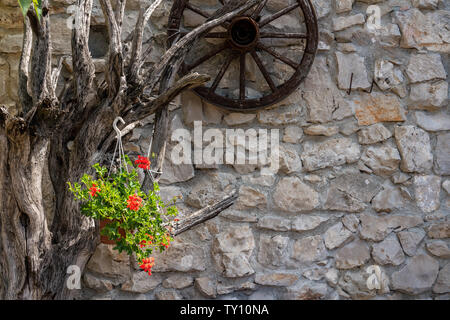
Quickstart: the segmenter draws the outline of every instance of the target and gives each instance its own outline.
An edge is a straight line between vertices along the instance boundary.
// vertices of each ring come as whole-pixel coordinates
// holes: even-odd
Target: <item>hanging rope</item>
[[[155,125],[154,124],[152,131],[147,153],[147,158],[150,159],[150,155],[152,144],[155,127]],[[160,172],[153,170],[151,170],[150,168],[147,170],[150,176],[153,185],[156,181],[154,177],[153,174],[154,173],[158,173],[162,174],[162,171]],[[167,217],[163,215],[164,216],[162,216],[166,223],[168,222],[167,219]],[[157,205],[160,211],[162,209],[158,203]],[[156,191],[156,194],[160,195],[160,191]],[[168,231],[171,233],[171,230]]]
[[[148,148],[147,154],[147,158],[150,159],[150,155],[152,144],[153,137],[155,128],[155,124],[153,127],[151,136],[150,141]],[[153,173],[157,173],[162,174],[164,173],[161,171],[159,171],[148,169],[149,174],[152,181],[152,184],[156,181],[153,175]]]
[[[126,124],[122,117],[117,117],[113,122],[113,128],[116,133],[116,143],[114,151],[109,170],[108,175],[109,178],[115,159],[117,150],[118,151],[119,163],[119,169],[122,173],[122,158],[124,159],[124,163],[127,173],[129,173],[127,165],[125,161],[125,155],[122,140],[121,138],[122,136],[121,130],[116,126],[119,121],[123,124]],[[149,168],[147,170],[153,183],[156,182],[155,177],[152,175],[155,173],[161,174],[164,172],[160,171],[152,170]],[[147,158],[150,159],[150,155],[152,143],[153,138],[154,128],[153,129],[147,153]]]

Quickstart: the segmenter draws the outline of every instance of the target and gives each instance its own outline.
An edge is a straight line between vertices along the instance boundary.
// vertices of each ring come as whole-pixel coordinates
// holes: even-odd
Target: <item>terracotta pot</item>
[[[108,237],[100,234],[100,239],[101,243],[106,244],[116,244],[116,241],[114,240],[109,239]],[[108,224],[112,222],[112,221],[104,219],[102,220],[100,220],[100,231]],[[119,233],[124,239],[126,235],[125,230],[119,228]]]

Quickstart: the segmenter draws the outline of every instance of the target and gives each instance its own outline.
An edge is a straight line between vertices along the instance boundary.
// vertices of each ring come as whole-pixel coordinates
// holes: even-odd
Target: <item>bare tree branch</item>
[[[153,166],[156,172],[154,180],[159,181],[162,171],[169,132],[169,110],[166,104],[160,106],[155,115],[155,124],[154,126],[150,156],[152,160]],[[176,73],[183,61],[179,60],[174,63],[176,64],[168,68],[167,68],[161,80],[160,87],[160,92],[164,92],[170,89],[174,85]],[[152,178],[147,171],[143,183],[143,190],[146,191],[153,187]]]
[[[156,9],[162,2],[162,0],[155,0],[145,11],[143,10],[140,11],[139,15],[134,32],[132,48],[131,57],[128,74],[128,80],[131,84],[137,82],[139,74],[139,71],[145,58],[142,55],[143,35],[145,26],[153,13]]]
[[[18,94],[22,107],[22,112],[27,113],[32,107],[32,99],[28,91],[29,67],[31,53],[32,43],[32,38],[33,36],[29,18],[27,15],[24,19],[23,39],[23,43],[19,66],[19,90]]]
[[[174,99],[182,92],[186,90],[191,89],[204,84],[210,80],[210,77],[206,75],[195,73],[193,73],[185,76],[176,82],[165,91],[160,94],[156,99],[138,108],[131,113],[129,117],[126,116],[127,122],[131,122],[143,119],[156,112],[160,108],[167,105]]]
[[[88,101],[88,95],[86,94],[91,88],[95,74],[95,69],[89,49],[88,44],[92,6],[93,0],[77,0],[78,8],[75,22],[76,24],[72,31],[72,54],[73,72],[77,75],[72,79],[75,83],[75,92],[78,103],[78,108],[76,116],[85,109]]]
[[[39,21],[32,6],[31,5],[27,13],[27,17],[29,18],[31,28],[35,36],[37,36],[39,33]]]
[[[39,27],[37,36],[35,38],[31,61],[31,79],[33,104],[35,108],[44,101],[52,101],[56,99],[56,97],[51,84],[51,74],[52,70],[51,65],[51,53],[50,30],[50,17],[48,7],[48,0],[42,0],[42,16],[39,22]]]
[[[52,76],[52,81],[53,91],[57,92],[56,91],[57,86],[60,74],[63,66],[63,62],[66,58],[66,56],[63,56],[59,58],[57,67],[53,69]]]
[[[169,131],[169,113],[168,102],[158,108],[155,115],[155,123],[152,135],[152,140],[150,157],[152,160],[154,169],[156,173],[155,181],[159,181],[161,174],[164,161],[165,153]],[[167,68],[160,82],[160,93],[169,90],[174,85],[176,73],[182,62],[182,60],[177,60],[174,65]],[[152,179],[148,172],[146,172],[143,184],[143,190],[146,191],[153,187]]]
[[[207,82],[210,80],[209,76],[196,73],[188,74],[182,78],[164,92],[154,99],[152,99],[148,102],[135,108],[124,115],[123,117],[126,123],[130,124],[141,120],[153,114],[163,106],[167,105],[177,97],[183,91],[194,88]],[[116,134],[112,132],[111,133],[102,147],[101,153],[106,153],[114,140]]]
[[[125,9],[126,4],[126,0],[116,0],[115,13],[115,17],[119,30],[122,30],[122,26]]]
[[[213,205],[208,206],[188,216],[180,218],[182,219],[178,222],[172,222],[171,225],[173,231],[171,232],[172,236],[176,236],[182,233],[191,229],[196,226],[217,216],[221,212],[231,206],[235,202],[238,197],[238,192],[234,191],[229,195],[225,196],[222,200]]]
[[[121,31],[121,26],[118,25],[114,11],[109,0],[99,0],[107,23],[109,38],[109,52],[108,69],[105,76],[108,84],[109,96],[111,100],[115,99],[121,89],[121,85],[123,84],[124,71],[122,50]]]

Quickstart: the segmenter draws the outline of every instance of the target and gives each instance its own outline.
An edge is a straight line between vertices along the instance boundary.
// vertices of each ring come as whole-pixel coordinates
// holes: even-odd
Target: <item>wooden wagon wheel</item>
[[[213,104],[226,109],[236,111],[249,111],[264,108],[274,104],[288,97],[306,77],[313,63],[318,44],[318,31],[317,20],[314,8],[310,0],[299,0],[287,1],[288,5],[269,12],[266,7],[268,1],[266,0],[241,15],[213,30],[201,39],[208,49],[206,53],[201,53],[198,46],[194,46],[189,54],[195,58],[190,61],[185,60],[180,69],[180,75],[184,75],[208,62],[213,61],[208,73],[211,77],[210,83],[199,87],[194,90],[200,97]],[[214,14],[223,4],[223,0],[218,0],[216,7],[199,4],[200,0],[175,0],[169,17],[168,34],[168,45],[171,46],[178,35],[183,36],[190,30],[184,26],[186,12],[204,20],[211,19]],[[267,90],[263,92],[252,90],[254,97],[247,93],[253,83],[246,79],[246,68],[249,64],[249,58],[252,65],[257,67]],[[274,30],[273,22],[290,14],[290,21],[298,22],[305,32],[289,32]],[[236,87],[235,91],[219,88],[219,84],[223,79],[232,62],[239,66],[239,71],[234,72],[236,79]],[[292,40],[300,45],[290,52],[290,57],[280,52],[276,47]],[[289,79],[278,79],[270,72],[280,68],[280,62],[284,73],[289,75]],[[272,60],[270,64],[262,58],[262,54]],[[283,28],[290,28],[291,23],[282,24]],[[278,68],[272,68],[271,63],[278,63]],[[292,14],[297,14],[293,21]],[[220,59],[214,59],[220,55]]]

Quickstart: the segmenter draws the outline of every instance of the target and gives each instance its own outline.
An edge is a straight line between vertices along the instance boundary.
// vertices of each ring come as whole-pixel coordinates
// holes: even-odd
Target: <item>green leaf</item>
[[[29,9],[32,0],[18,0],[18,2],[20,6],[22,12],[24,16],[25,17]]]
[[[38,18],[39,21],[42,14],[42,0],[33,0],[34,7],[36,14]]]

